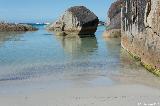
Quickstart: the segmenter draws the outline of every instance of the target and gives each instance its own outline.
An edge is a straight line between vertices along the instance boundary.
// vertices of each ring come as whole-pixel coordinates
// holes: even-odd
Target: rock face
[[[107,30],[106,38],[107,37],[112,37],[110,38],[120,37],[121,35],[121,7],[123,6],[124,0],[117,0],[116,2],[112,3],[111,7],[110,7],[108,12],[108,16],[110,20],[109,26],[108,24],[106,31]]]
[[[37,28],[33,27],[30,25],[19,24],[5,23],[1,22],[0,25],[0,31],[34,31],[39,30]]]
[[[121,29],[121,8],[124,1],[125,0],[117,0],[117,1],[113,3],[109,9],[108,14],[108,16],[110,20],[109,28],[107,29]]]
[[[135,57],[139,60],[141,61],[141,62],[147,69],[155,74],[160,75],[160,0],[125,0],[125,4],[126,4],[122,10],[122,39],[121,43],[124,49],[125,49],[128,51]]]
[[[83,36],[94,35],[95,31],[96,32],[99,21],[97,16],[92,12],[90,10],[83,6],[74,6],[76,7],[72,7],[65,11],[65,13],[61,16],[59,20],[49,26],[48,28],[50,31],[54,31],[59,32],[63,35],[76,35]]]

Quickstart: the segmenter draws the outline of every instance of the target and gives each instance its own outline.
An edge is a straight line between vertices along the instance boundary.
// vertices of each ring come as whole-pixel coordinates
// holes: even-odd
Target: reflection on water
[[[160,78],[154,75],[145,69],[145,68],[141,66],[140,62],[135,60],[130,54],[123,49],[121,47],[120,62],[120,67],[118,71],[118,73],[114,73],[112,76],[113,79],[124,83],[130,84],[132,83],[136,84],[140,84],[147,85],[152,87],[156,87],[160,89]]]
[[[6,41],[12,41],[10,40],[15,41],[19,41],[21,36],[24,32],[0,32],[0,44],[2,44]]]
[[[120,57],[121,47],[120,39],[114,38],[110,39],[105,39],[106,44],[106,48],[108,52],[107,51],[108,54],[106,55],[110,57],[107,58],[115,58],[119,60],[117,61],[119,64],[120,60],[119,61]]]
[[[104,29],[103,27],[99,27],[96,33],[96,37],[86,38],[80,38],[74,37],[70,38],[66,37],[56,36],[53,34],[46,32],[42,26],[39,31],[35,32],[19,33],[0,33],[0,86],[0,94],[3,89],[7,89],[3,85],[4,83],[8,83],[7,88],[10,84],[11,87],[19,82],[23,82],[19,84],[22,86],[26,80],[30,83],[35,82],[41,85],[45,85],[49,83],[50,86],[66,85],[73,86],[106,86],[119,83],[140,84],[144,84],[150,86],[155,86],[159,88],[160,79],[148,72],[136,62],[132,59],[126,54],[121,51],[120,39],[103,39],[102,34]]]
[[[114,67],[114,68],[108,75],[111,79],[124,84],[141,84],[146,85],[152,87],[156,87],[160,89],[160,81],[159,77],[157,77],[151,73],[147,71],[144,67],[141,66],[140,62],[136,61],[127,51],[122,48],[116,45],[120,45],[120,39],[113,39],[115,38],[109,39],[107,37],[106,42],[106,46],[109,51],[111,58],[113,58],[112,54],[117,54],[116,58],[120,60],[116,62],[118,62]],[[116,67],[118,68],[115,68]]]
[[[92,53],[96,51],[98,47],[97,41],[96,37],[95,37],[79,38],[78,36],[72,37],[66,37],[60,36],[56,36],[56,38],[60,41],[65,52],[72,56],[72,57],[77,58],[81,58],[81,56],[88,56],[92,55]]]

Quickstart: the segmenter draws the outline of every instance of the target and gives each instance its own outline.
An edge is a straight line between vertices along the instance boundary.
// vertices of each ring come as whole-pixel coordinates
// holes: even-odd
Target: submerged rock
[[[104,30],[103,37],[108,38],[120,38],[121,36],[121,30],[119,29],[114,29],[105,31]]]
[[[38,29],[30,25],[21,24],[17,24],[7,23],[1,22],[0,25],[0,31],[34,31],[38,30]]]
[[[64,35],[79,35],[80,37],[84,37],[94,35],[94,34],[96,31],[98,26],[99,20],[97,16],[92,12],[90,10],[83,6],[75,6],[70,8],[66,11],[65,12],[60,18],[59,20],[52,24],[48,26],[48,30],[52,31],[56,31],[57,34]]]

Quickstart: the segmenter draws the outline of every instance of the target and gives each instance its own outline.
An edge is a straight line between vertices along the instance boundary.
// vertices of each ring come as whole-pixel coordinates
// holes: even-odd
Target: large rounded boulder
[[[73,7],[72,7],[65,11],[65,13],[60,17],[58,21],[55,22],[48,26],[48,30],[53,31],[54,31],[58,34],[63,35],[69,35],[67,36],[75,35],[79,35],[80,37],[93,36],[97,29],[99,21],[98,17],[92,12],[90,10],[83,6],[75,6]]]

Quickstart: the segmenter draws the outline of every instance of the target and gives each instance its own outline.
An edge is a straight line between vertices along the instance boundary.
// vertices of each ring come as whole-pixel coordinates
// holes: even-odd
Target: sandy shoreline
[[[160,79],[147,71],[137,62],[134,61],[131,57],[124,53],[121,53],[120,43],[120,39],[103,39],[102,36],[98,36],[102,34],[101,31],[97,33],[97,39],[80,40],[83,44],[78,41],[66,41],[55,38],[51,35],[44,36],[44,34],[49,34],[43,30],[39,30],[38,32],[34,33],[29,33],[20,37],[23,40],[20,42],[14,41],[3,41],[4,44],[0,50],[1,57],[5,62],[1,61],[0,74],[0,106],[159,106],[158,102],[160,101]],[[92,44],[86,48],[84,44]],[[28,45],[25,48],[24,45]],[[71,50],[70,47],[74,47]]]
[[[157,104],[152,106],[159,106],[160,98],[160,90],[145,86],[141,85],[115,85],[117,86],[101,87],[87,87],[77,88],[57,89],[50,90],[44,91],[46,90],[39,91],[32,93],[25,94],[7,95],[0,95],[0,102],[1,106],[145,106],[146,103],[149,106],[152,104]]]

